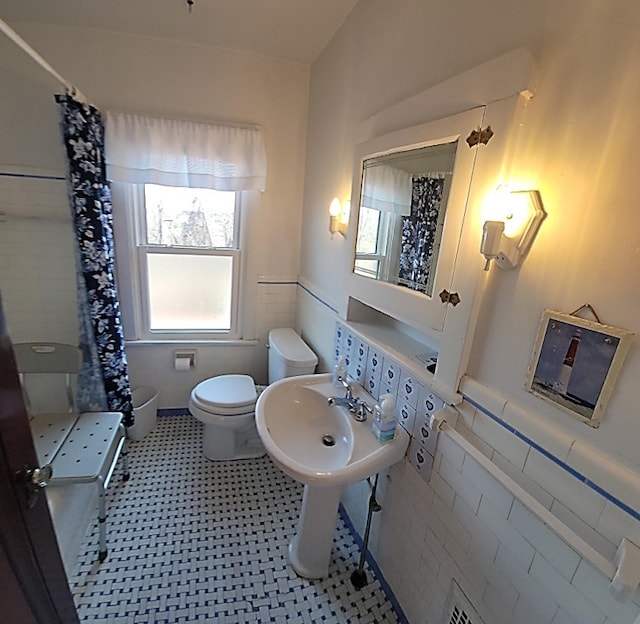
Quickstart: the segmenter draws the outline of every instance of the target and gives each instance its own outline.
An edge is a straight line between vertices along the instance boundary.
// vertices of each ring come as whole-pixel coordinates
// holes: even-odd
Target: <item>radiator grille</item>
[[[464,609],[460,609],[459,607],[454,605],[452,609],[451,615],[448,624],[475,624],[475,623]]]
[[[442,624],[484,624],[469,600],[455,581],[452,581],[445,609],[442,620]]]

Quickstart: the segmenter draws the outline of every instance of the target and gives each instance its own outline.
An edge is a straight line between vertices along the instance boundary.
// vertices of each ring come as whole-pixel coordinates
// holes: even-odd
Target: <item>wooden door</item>
[[[40,493],[32,507],[27,504],[27,489],[18,476],[27,468],[38,467],[38,462],[32,439],[16,365],[0,295],[0,575],[0,617],[1,621],[43,624],[75,624],[79,622],[66,576],[44,492]]]

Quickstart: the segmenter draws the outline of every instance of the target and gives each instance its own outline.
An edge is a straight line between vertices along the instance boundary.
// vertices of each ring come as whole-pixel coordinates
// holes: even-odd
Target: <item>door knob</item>
[[[40,491],[48,485],[53,473],[53,469],[50,463],[40,467],[27,467],[18,474],[19,480],[22,481],[25,487],[26,499],[26,503],[29,508],[33,508],[37,501]]]

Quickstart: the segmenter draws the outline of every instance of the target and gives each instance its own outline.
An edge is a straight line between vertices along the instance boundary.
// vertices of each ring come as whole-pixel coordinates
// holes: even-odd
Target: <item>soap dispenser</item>
[[[397,420],[396,422],[395,408],[392,396],[388,393],[380,397],[380,402],[374,408],[372,428],[375,437],[381,442],[389,442],[395,438]]]

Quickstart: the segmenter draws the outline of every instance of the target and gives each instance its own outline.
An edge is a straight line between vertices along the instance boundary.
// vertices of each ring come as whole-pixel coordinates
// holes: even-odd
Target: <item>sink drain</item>
[[[330,447],[334,446],[336,442],[333,436],[329,434],[327,434],[322,437],[322,442],[324,446]]]

